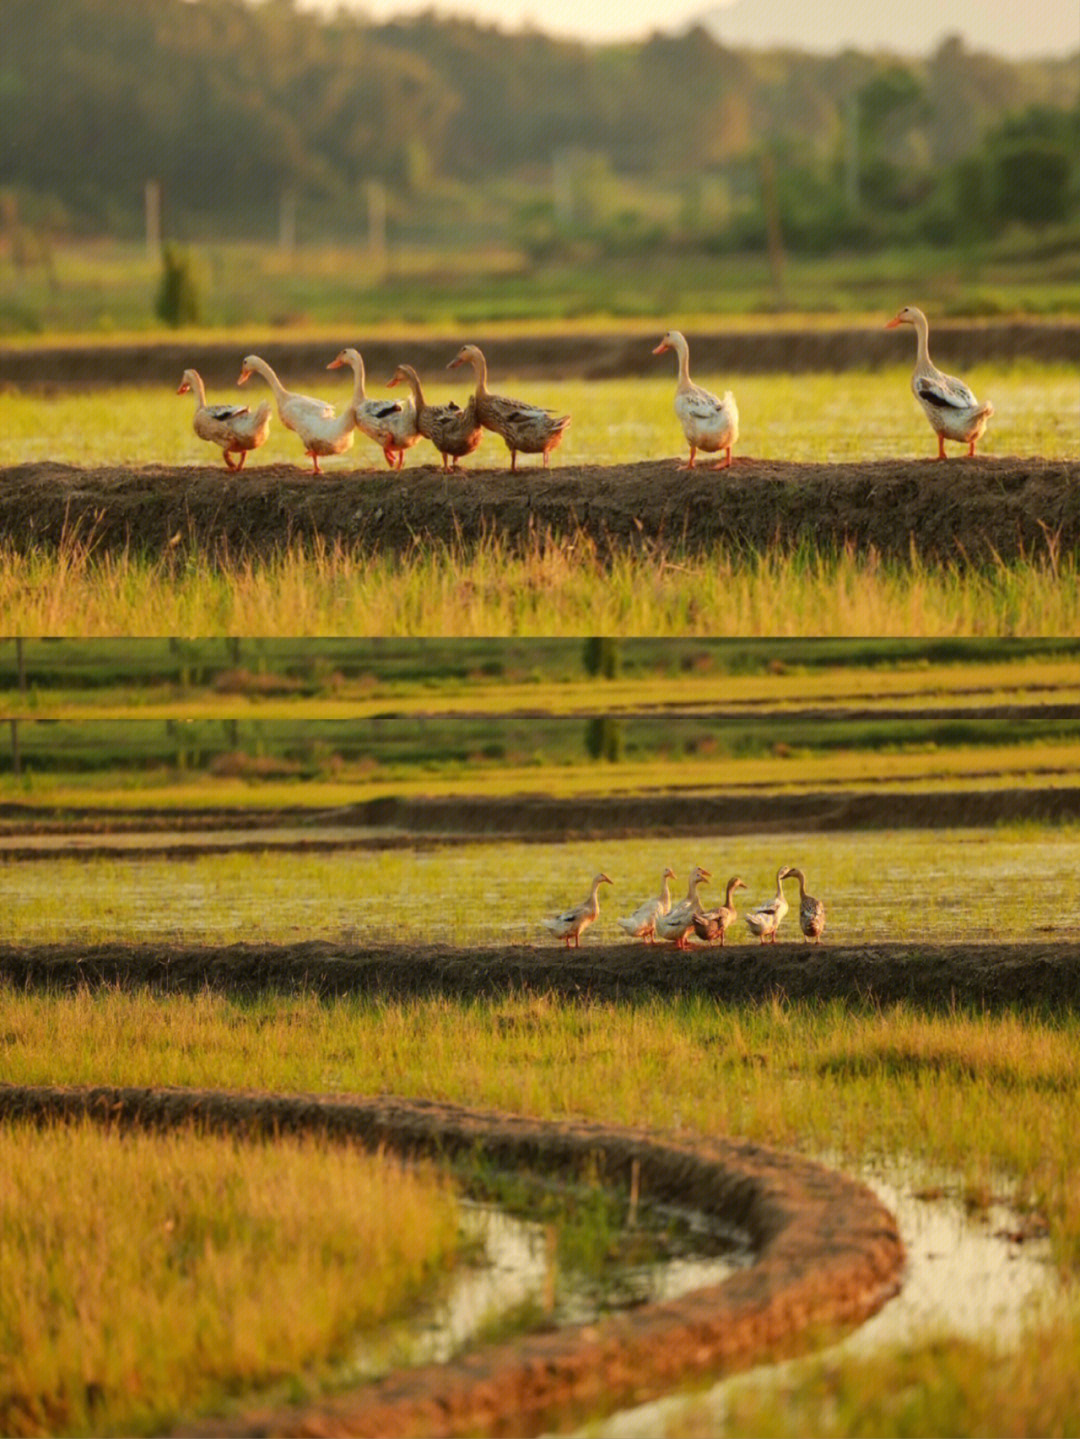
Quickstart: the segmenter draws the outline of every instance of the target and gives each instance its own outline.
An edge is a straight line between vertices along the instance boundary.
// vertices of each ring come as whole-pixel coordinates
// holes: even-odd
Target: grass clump
[[[252,1145],[193,1131],[162,1135],[108,1133],[87,1122],[38,1130],[18,1124],[0,1127],[0,1261],[5,1279],[0,1314],[0,1430],[7,1434],[154,1432],[235,1392],[308,1373],[318,1377],[344,1356],[356,1335],[405,1310],[453,1258],[458,1241],[457,1205],[453,1192],[429,1171],[406,1170],[360,1152],[292,1138]]]

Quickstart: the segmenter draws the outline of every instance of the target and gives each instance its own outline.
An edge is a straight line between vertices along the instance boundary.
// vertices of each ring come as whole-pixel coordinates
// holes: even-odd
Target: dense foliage
[[[384,185],[396,226],[445,239],[465,221],[500,228],[538,255],[599,238],[631,248],[665,237],[716,246],[764,246],[769,198],[762,196],[761,156],[775,156],[776,200],[787,246],[818,249],[904,232],[942,240],[989,233],[1014,220],[1039,224],[1073,217],[1080,206],[1078,85],[1075,60],[1016,63],[970,52],[954,37],[920,62],[848,52],[832,57],[729,50],[702,29],[625,45],[592,46],[429,15],[378,25],[345,10],[325,19],[297,10],[293,0],[5,0],[0,75],[0,222],[4,229],[137,233],[149,179],[163,187],[166,236],[191,239],[210,234],[275,235],[286,202],[323,235],[343,234],[366,222],[369,184]]]

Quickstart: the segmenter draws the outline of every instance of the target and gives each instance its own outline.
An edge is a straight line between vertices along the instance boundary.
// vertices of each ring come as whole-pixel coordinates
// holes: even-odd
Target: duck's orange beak
[[[178,385],[177,394],[183,394],[189,392],[191,386],[185,381]]]
[[[244,385],[249,378],[252,372],[250,369],[244,368],[241,371],[237,381],[237,385]]]
[[[331,361],[327,366],[327,369],[333,369],[342,367],[345,363],[340,356]]]
[[[892,319],[886,323],[885,328],[895,328],[900,326],[903,322],[898,314]]]
[[[447,368],[455,368],[464,362],[464,356],[458,355],[453,360],[448,363]]]
[[[663,353],[669,350],[670,347],[666,341],[661,341],[652,351],[653,355]]]
[[[395,375],[385,383],[387,387],[392,387],[396,386],[399,381],[399,377]]]

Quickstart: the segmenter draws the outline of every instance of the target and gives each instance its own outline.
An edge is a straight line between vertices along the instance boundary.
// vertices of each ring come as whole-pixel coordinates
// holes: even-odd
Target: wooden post
[[[765,149],[761,156],[760,165],[763,207],[766,229],[768,254],[773,286],[775,302],[778,308],[782,308],[786,302],[784,282],[784,271],[785,259],[777,188],[775,159],[771,151]]]
[[[146,243],[148,256],[155,259],[160,252],[162,233],[161,217],[162,209],[162,192],[160,182],[154,179],[146,181],[145,193]]]

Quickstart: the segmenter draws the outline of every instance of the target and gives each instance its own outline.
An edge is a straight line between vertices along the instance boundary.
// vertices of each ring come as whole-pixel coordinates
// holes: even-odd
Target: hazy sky
[[[861,0],[832,4],[822,0],[594,0],[591,4],[577,0],[299,0],[306,6],[332,11],[342,4],[366,11],[375,19],[427,10],[471,16],[484,23],[498,21],[509,29],[528,25],[551,33],[593,40],[638,38],[658,29],[677,29],[713,11],[719,33],[730,43],[771,45],[783,42],[802,49],[831,50],[850,45],[865,49],[890,48],[904,54],[927,54],[946,33],[961,33],[972,49],[989,50],[1012,57],[1075,53],[1080,47],[1080,3],[1076,0],[1031,0],[1025,5],[1012,0],[891,0],[872,6]]]

